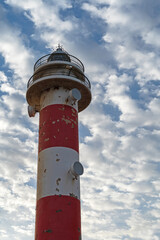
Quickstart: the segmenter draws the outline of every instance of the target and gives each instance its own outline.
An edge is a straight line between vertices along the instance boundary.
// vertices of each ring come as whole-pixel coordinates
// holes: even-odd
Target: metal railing
[[[49,57],[53,54],[48,54],[44,56],[37,60],[37,61],[34,66],[34,71],[39,67],[45,64],[50,62],[51,64],[52,62],[53,61],[48,61]],[[70,62],[74,64],[82,71],[84,72],[84,66],[82,62],[77,58],[76,57],[69,54],[67,54],[70,58]],[[65,62],[68,63],[69,63],[69,62]]]
[[[49,69],[37,71],[35,74],[32,75],[27,84],[27,88],[28,88],[35,82],[39,79],[43,77],[50,76],[54,76],[54,77],[62,75],[63,76],[72,77],[76,78],[79,82],[83,84],[90,89],[91,87],[90,81],[89,80],[85,75],[80,72],[76,71],[72,69],[68,69],[64,68],[63,69],[59,68],[53,68]],[[67,78],[66,81],[68,80]]]

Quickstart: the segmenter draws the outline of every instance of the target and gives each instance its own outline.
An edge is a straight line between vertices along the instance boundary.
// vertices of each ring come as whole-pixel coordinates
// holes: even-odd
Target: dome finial
[[[62,45],[59,43],[57,47],[57,51],[59,49],[63,50],[63,45]]]

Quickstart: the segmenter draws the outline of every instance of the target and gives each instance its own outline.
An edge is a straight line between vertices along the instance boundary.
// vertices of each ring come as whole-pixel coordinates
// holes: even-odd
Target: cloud
[[[10,26],[3,18],[4,14],[3,13],[1,17],[2,19],[0,25],[2,35],[0,41],[0,52],[4,58],[5,60],[5,64],[8,64],[9,68],[13,70],[15,75],[14,78],[16,78],[16,76],[21,78],[21,80],[16,81],[17,86],[20,87],[29,76],[29,73],[33,64],[33,55],[30,49],[26,48],[23,42],[21,33],[20,33],[18,29]],[[21,81],[21,85],[20,82],[20,81]]]
[[[6,82],[7,81],[7,77],[4,72],[0,71],[0,82]]]
[[[15,8],[18,8],[22,11],[24,11],[24,15],[31,21],[32,21],[36,29],[39,36],[34,35],[37,39],[35,40],[39,40],[38,39],[37,37],[41,37],[41,41],[45,41],[49,48],[53,48],[56,44],[60,42],[63,44],[65,41],[65,34],[70,31],[73,30],[74,26],[72,22],[73,21],[67,20],[69,19],[64,20],[60,18],[59,14],[60,10],[67,9],[71,8],[72,6],[69,1],[59,1],[61,2],[53,1],[32,1],[20,2],[16,0],[8,0],[5,2]]]
[[[103,39],[106,43],[106,48],[111,50],[115,58],[120,69],[130,69],[134,70],[136,75],[136,79],[142,84],[147,81],[151,80],[155,80],[159,79],[159,57],[155,49],[158,45],[157,44],[157,40],[159,35],[159,31],[155,26],[155,21],[159,22],[159,17],[156,13],[153,18],[153,11],[159,6],[155,3],[151,5],[149,1],[135,1],[133,5],[133,0],[129,3],[125,1],[120,3],[113,1],[104,1],[108,6],[102,6],[97,3],[83,3],[83,9],[87,11],[94,17],[100,18],[104,20],[106,24],[106,32],[103,37]],[[153,35],[157,37],[153,41]]]

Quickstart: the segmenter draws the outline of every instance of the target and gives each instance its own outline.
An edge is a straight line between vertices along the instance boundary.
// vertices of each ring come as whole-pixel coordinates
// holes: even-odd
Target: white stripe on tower
[[[78,109],[77,102],[69,101],[69,90],[61,87],[59,88],[52,88],[42,93],[40,103],[41,108],[40,113],[39,140],[38,174],[37,183],[37,200],[36,223],[36,240],[48,240],[52,239],[57,240],[69,240],[73,239],[77,240],[81,239],[80,191],[80,183],[79,178],[73,175],[71,169],[73,164],[79,160],[78,128]]]

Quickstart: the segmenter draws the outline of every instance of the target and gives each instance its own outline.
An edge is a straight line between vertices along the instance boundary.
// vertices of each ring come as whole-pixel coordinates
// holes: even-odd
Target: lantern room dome
[[[64,51],[61,47],[59,47],[55,50],[57,51],[55,51],[49,56],[48,61],[48,62],[51,61],[66,61],[71,62],[71,60],[68,53]]]

